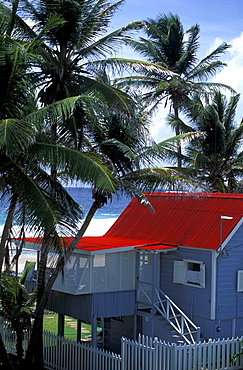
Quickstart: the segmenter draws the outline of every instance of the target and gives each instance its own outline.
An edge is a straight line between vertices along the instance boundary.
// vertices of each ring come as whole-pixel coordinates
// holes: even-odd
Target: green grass
[[[49,313],[44,315],[43,328],[46,331],[48,331],[52,333],[57,334],[58,328],[58,314],[54,313]],[[64,325],[64,336],[69,339],[76,340],[77,329],[77,320],[70,317],[65,316]],[[87,323],[82,323],[82,328],[81,339],[84,340],[89,340],[91,337],[91,325]]]

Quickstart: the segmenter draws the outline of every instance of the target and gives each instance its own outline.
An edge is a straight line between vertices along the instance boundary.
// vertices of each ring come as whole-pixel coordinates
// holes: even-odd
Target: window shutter
[[[174,284],[175,283],[179,283],[182,284],[184,283],[184,279],[185,269],[184,261],[174,261],[173,279]]]
[[[239,270],[238,272],[237,287],[237,292],[243,292],[243,270]]]
[[[201,276],[201,281],[200,286],[203,288],[205,288],[205,264],[201,264],[200,266]]]

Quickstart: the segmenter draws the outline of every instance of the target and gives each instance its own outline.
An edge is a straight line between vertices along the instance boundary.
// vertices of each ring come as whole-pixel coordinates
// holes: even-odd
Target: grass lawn
[[[44,315],[43,329],[52,333],[57,334],[58,328],[58,314],[54,313],[49,313]],[[76,340],[76,335],[77,331],[76,327],[77,323],[77,320],[70,317],[65,316],[64,327],[64,336],[69,339]],[[82,326],[81,339],[85,341],[86,340],[90,340],[91,336],[91,325],[87,323],[82,322]]]

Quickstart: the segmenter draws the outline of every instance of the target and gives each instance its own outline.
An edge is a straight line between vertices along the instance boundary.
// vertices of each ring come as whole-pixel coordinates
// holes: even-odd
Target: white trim
[[[154,250],[144,248],[145,246],[141,245],[142,246],[129,246],[116,248],[102,249],[90,251],[83,249],[76,248],[73,253],[82,254],[94,255],[97,254],[105,254],[109,253],[122,252],[134,250],[150,252],[157,252],[155,253],[162,252],[166,253],[168,252],[177,250],[177,247],[173,248],[157,250],[153,249]],[[143,248],[139,248],[139,247],[143,247]]]
[[[216,293],[217,283],[216,279],[217,275],[217,255],[216,251],[212,251],[211,262],[211,301],[210,318],[211,320],[215,320],[216,314]]]
[[[127,247],[122,247],[116,248],[102,249],[90,251],[84,249],[80,249],[78,248],[74,249],[73,253],[76,254],[94,255],[97,254],[105,254],[109,253],[122,252],[134,250],[134,246],[131,246]]]
[[[185,268],[185,272],[184,279],[185,277],[184,284],[185,285],[205,289],[205,265],[203,262],[203,261],[194,260],[184,259]],[[189,282],[187,276],[187,272],[189,271],[188,266],[189,263],[197,264],[200,265],[200,284],[196,283]]]
[[[158,253],[162,252],[160,253],[166,253],[168,252],[177,250],[179,248],[175,247],[166,249],[149,249],[149,246],[147,250],[145,247],[136,247],[135,245],[134,250],[137,250],[141,252],[142,251],[151,252]]]

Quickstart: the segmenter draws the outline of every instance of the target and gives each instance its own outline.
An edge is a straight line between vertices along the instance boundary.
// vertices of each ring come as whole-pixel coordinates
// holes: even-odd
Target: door
[[[146,251],[139,251],[138,274],[138,284],[137,297],[138,309],[142,309],[151,308],[152,304],[153,295],[152,293],[154,284],[158,285],[159,279],[159,254],[154,252]]]

